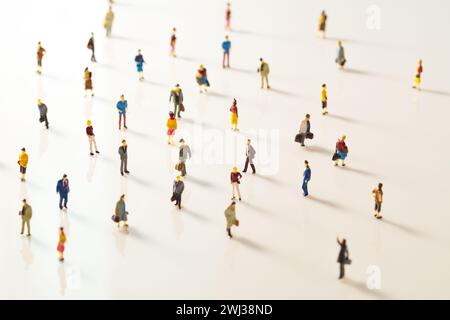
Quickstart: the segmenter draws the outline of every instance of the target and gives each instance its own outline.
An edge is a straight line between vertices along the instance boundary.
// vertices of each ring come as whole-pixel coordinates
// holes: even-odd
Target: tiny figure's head
[[[247,145],[250,145],[251,144],[251,140],[249,139],[247,139]]]
[[[178,83],[174,86],[177,88],[181,87],[180,86]]]
[[[63,174],[63,179],[67,179],[67,174]]]
[[[87,120],[87,126],[90,127],[91,125],[91,120]]]
[[[306,120],[309,120],[310,118],[310,114],[306,114],[305,117]]]
[[[263,58],[258,59],[261,61],[259,62],[263,62]]]
[[[38,43],[38,47],[40,47],[41,46],[41,42],[39,41]]]
[[[122,145],[125,146],[127,145],[125,138],[123,141],[122,139]]]
[[[124,95],[122,94],[120,97],[121,101],[124,101],[125,99]]]
[[[235,200],[234,202],[233,200],[231,203],[231,206],[235,206],[236,204]]]
[[[422,63],[422,59],[419,59],[419,62],[418,62],[420,66]]]
[[[306,159],[304,162],[305,167],[309,167],[309,163]]]
[[[346,135],[343,135],[341,138],[342,141],[345,141],[346,139]]]
[[[229,40],[229,36],[227,34],[225,37],[225,40]]]
[[[91,33],[91,37],[94,37],[94,33],[92,31]]]
[[[184,139],[180,139],[179,142],[181,145],[184,145],[185,142]]]
[[[125,194],[123,194],[120,196],[120,200],[124,200],[125,198]]]
[[[176,32],[176,28],[174,26],[172,30],[173,32],[174,34]]]
[[[233,101],[233,105],[237,105],[237,101],[234,97]]]
[[[235,174],[236,173],[238,172],[238,169],[235,165],[232,170]]]
[[[90,71],[89,70],[87,66],[84,71],[86,72]]]
[[[141,54],[141,49],[138,49],[138,54]]]
[[[322,10],[321,15],[325,15],[325,10]]]
[[[204,68],[205,67],[201,64],[199,67],[200,70],[203,70]]]
[[[340,39],[338,42],[338,46],[341,47],[342,47],[342,42]]]
[[[24,148],[22,148],[21,151],[24,152],[27,150]]]
[[[383,186],[383,184],[381,183],[378,184],[378,189],[381,190]]]
[[[60,232],[63,232],[64,231],[64,227],[60,227]]]
[[[170,111],[169,114],[170,118],[174,118],[175,115],[174,112]]]
[[[181,179],[181,177],[180,176],[176,176],[176,178],[175,178],[178,183]]]
[[[326,84],[322,84],[322,88],[326,88]]]
[[[37,102],[39,106],[40,105],[42,104],[42,100],[40,99],[39,98]]]

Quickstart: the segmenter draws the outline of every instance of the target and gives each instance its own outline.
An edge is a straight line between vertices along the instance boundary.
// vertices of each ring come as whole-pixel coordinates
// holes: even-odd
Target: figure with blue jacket
[[[59,195],[60,196],[59,207],[62,211],[64,207],[67,211],[68,194],[70,191],[69,185],[69,181],[66,174],[64,174],[62,179],[61,179],[57,182],[56,191]]]
[[[311,178],[311,170],[309,166],[309,163],[306,159],[304,162],[306,168],[305,169],[303,175],[303,182],[302,186],[303,194],[305,197],[309,195],[308,190],[308,184]]]
[[[135,57],[135,62],[137,67],[137,71],[139,76],[139,80],[143,80],[144,79],[143,70],[143,65],[145,62],[142,54],[140,49],[139,48],[138,53]]]
[[[128,227],[127,220],[128,222],[128,213],[126,210],[125,198],[125,194],[122,194],[119,200],[116,204],[115,211],[114,220],[117,224],[118,228],[119,226],[120,228],[121,224],[126,228]]]
[[[223,68],[226,68],[224,67],[230,68],[229,62],[229,58],[231,46],[231,41],[229,40],[229,36],[227,35],[222,43],[223,53]],[[227,61],[227,63],[225,66],[225,61]]]
[[[126,114],[128,106],[127,105],[127,99],[126,101],[123,94],[122,94],[119,101],[117,103],[116,107],[119,113],[119,130],[121,130],[121,121],[123,116],[124,125],[124,128],[127,129],[126,122]]]

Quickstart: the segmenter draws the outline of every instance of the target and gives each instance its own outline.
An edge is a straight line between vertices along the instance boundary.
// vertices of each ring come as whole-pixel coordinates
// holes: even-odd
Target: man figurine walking
[[[129,174],[130,173],[127,168],[127,164],[128,156],[127,150],[128,146],[127,145],[126,140],[122,140],[122,145],[120,146],[118,151],[120,156],[121,163],[120,168],[121,175],[124,176],[124,172],[126,174]]]
[[[381,207],[383,200],[383,189],[382,191],[383,184],[381,183],[379,183],[377,188],[373,189],[372,191],[372,195],[374,198],[375,202],[375,206],[374,211],[375,209],[375,213],[374,215],[376,219],[382,219],[381,213]]]
[[[252,173],[255,174],[256,172],[255,166],[253,162],[253,160],[255,157],[256,152],[252,145],[251,146],[251,141],[249,138],[247,141],[246,155],[246,159],[244,168],[243,172],[246,173],[248,168],[249,163],[252,169]]]
[[[62,179],[61,179],[57,182],[56,191],[59,195],[60,196],[59,207],[61,211],[63,208],[67,210],[68,194],[70,191],[69,185],[69,181],[66,174],[64,174]]]
[[[185,143],[184,139],[180,139],[179,156],[179,163],[181,174],[182,177],[186,176],[187,173],[186,168],[186,160],[190,158],[191,158],[191,152],[190,147],[186,144]]]
[[[230,42],[228,34],[226,37],[225,35],[225,39],[222,43],[223,53],[223,68],[230,68],[229,60],[230,58],[231,40]]]
[[[47,116],[48,110],[47,106],[40,100],[42,99],[38,99],[38,105],[40,116],[39,122],[45,122],[45,125],[48,130],[49,128],[49,124]]]
[[[127,101],[127,99],[126,101],[123,94],[122,94],[119,101],[117,103],[116,107],[119,113],[119,130],[121,130],[121,122],[123,117],[124,127],[126,129],[127,129],[126,122],[126,113],[128,108]]]
[[[180,112],[182,111],[184,112],[183,98],[183,94],[182,89],[181,89],[179,84],[176,84],[176,85],[171,91],[169,99],[169,102],[173,101],[174,107],[174,114],[179,118],[181,117]]]
[[[88,42],[87,47],[87,48],[91,50],[92,54],[91,55],[91,61],[95,63],[96,62],[95,53],[94,38],[94,34],[95,33],[91,32],[91,36]]]
[[[25,226],[26,225],[28,233],[27,232],[27,236],[31,236],[30,227],[30,221],[32,217],[32,207],[27,203],[26,199],[23,199],[23,205],[22,209],[19,213],[22,219],[21,235],[23,235]]]
[[[184,190],[184,182],[182,181],[181,180],[180,176],[177,176],[173,184],[173,192],[172,201],[175,201],[175,205],[178,206],[179,209],[181,209],[181,202],[182,194]]]
[[[305,197],[309,195],[308,190],[308,182],[310,181],[311,177],[311,170],[309,166],[309,162],[306,160],[304,161],[305,167],[305,169],[303,175],[303,182],[302,186],[303,194]]]
[[[271,89],[270,88],[268,77],[270,70],[268,63],[267,63],[262,59],[264,58],[260,58],[260,66],[257,70],[258,73],[259,71],[261,78],[261,89],[265,88],[264,87],[264,81],[266,84],[267,89]]]
[[[100,153],[98,150],[92,124],[90,119],[87,122],[86,133],[88,137],[89,144],[90,150],[90,155],[93,156],[94,156],[93,150],[93,146],[95,147],[95,151],[98,155]]]

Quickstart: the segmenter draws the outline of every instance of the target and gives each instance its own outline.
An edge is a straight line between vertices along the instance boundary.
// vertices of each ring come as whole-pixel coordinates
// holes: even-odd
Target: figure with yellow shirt
[[[327,16],[324,10],[323,10],[320,15],[319,20],[319,33],[321,37],[321,38],[325,38],[326,24]]]
[[[22,182],[25,182],[26,168],[27,168],[28,160],[28,155],[25,148],[22,148],[21,151],[22,151],[19,157],[18,163],[20,167],[21,179]]]
[[[382,191],[383,184],[381,183],[379,183],[377,188],[373,189],[372,191],[372,195],[374,198],[375,202],[375,206],[374,211],[375,209],[375,215],[374,213],[375,218],[380,219],[382,218],[381,213],[381,207],[383,199],[383,189]]]
[[[328,114],[327,107],[327,89],[326,84],[322,84],[321,96],[322,106],[322,115],[324,115]]]
[[[420,88],[421,78],[421,74],[423,71],[422,60],[420,59],[418,63],[418,65],[415,78],[415,82],[413,86],[414,89],[422,90]]]

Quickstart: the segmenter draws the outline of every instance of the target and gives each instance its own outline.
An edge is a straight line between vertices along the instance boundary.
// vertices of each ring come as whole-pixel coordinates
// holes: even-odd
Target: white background
[[[108,1],[11,1],[1,0],[0,25],[2,32],[0,104],[2,108],[0,176],[1,207],[0,240],[0,298],[163,298],[167,299],[316,298],[337,299],[450,298],[449,135],[450,96],[449,73],[450,45],[448,41],[450,2],[443,0],[427,1],[347,0],[343,1],[251,0],[233,1],[231,70],[221,69],[221,42],[224,37],[225,1],[213,0],[123,0],[114,5],[115,19],[112,38],[105,38],[102,25]],[[193,150],[181,214],[170,202],[176,148],[167,145],[165,136],[170,88],[177,82],[183,87],[187,110],[175,138],[184,137]],[[244,201],[236,209],[242,226],[234,229],[235,239],[227,239],[223,212],[230,200],[229,172],[235,163],[243,169],[245,138],[254,138],[259,176],[244,175],[241,187]],[[92,30],[95,34],[98,63],[92,67],[95,98],[83,98],[83,69],[91,66],[86,45]],[[241,132],[234,134],[236,145],[209,140],[211,132],[229,136],[229,108],[234,97],[238,100]],[[345,280],[338,281],[336,236],[346,237],[353,262]],[[130,227],[129,233],[119,232],[110,219],[120,193],[126,193]],[[21,238],[18,211],[25,196],[33,207],[32,240]],[[71,185],[68,216],[61,215],[55,190],[56,181],[67,172]],[[314,138],[304,150],[292,141],[305,113],[310,113]],[[346,168],[334,168],[331,161],[335,141],[345,133],[350,151]],[[128,132],[118,132],[115,104],[123,92],[129,101]],[[256,69],[261,55],[270,65],[272,91],[260,91]],[[383,221],[374,220],[371,190],[380,182],[384,183]],[[122,138],[129,140],[129,178],[120,177],[117,150]],[[199,63],[207,67],[212,87],[208,95],[199,95],[194,78]],[[312,169],[311,198],[302,198],[300,187],[304,159],[309,159]],[[90,159],[85,127],[87,118],[92,120],[101,155]],[[56,261],[57,229],[62,223],[67,229],[66,263]],[[21,184],[17,162],[21,147],[26,147],[30,156],[28,182]],[[342,38],[348,60],[347,71],[340,72],[334,63],[336,42]],[[367,268],[373,264],[381,269],[381,290],[367,290]],[[380,6],[381,30],[370,30],[366,25],[368,5]],[[38,121],[37,98],[42,98],[49,108],[50,131],[46,131]],[[139,48],[144,53],[146,82],[138,82],[133,58]],[[323,8],[328,14],[328,39],[317,38],[318,17]],[[37,41],[41,41],[48,54],[43,59],[43,76],[35,75]],[[322,82],[328,84],[329,116],[321,117],[320,90]],[[178,59],[168,57],[171,27],[178,27]],[[421,93],[411,89],[419,57],[424,64]],[[249,133],[256,131],[274,134],[275,140]],[[262,164],[266,147],[268,163]],[[224,156],[211,155],[221,149]]]

